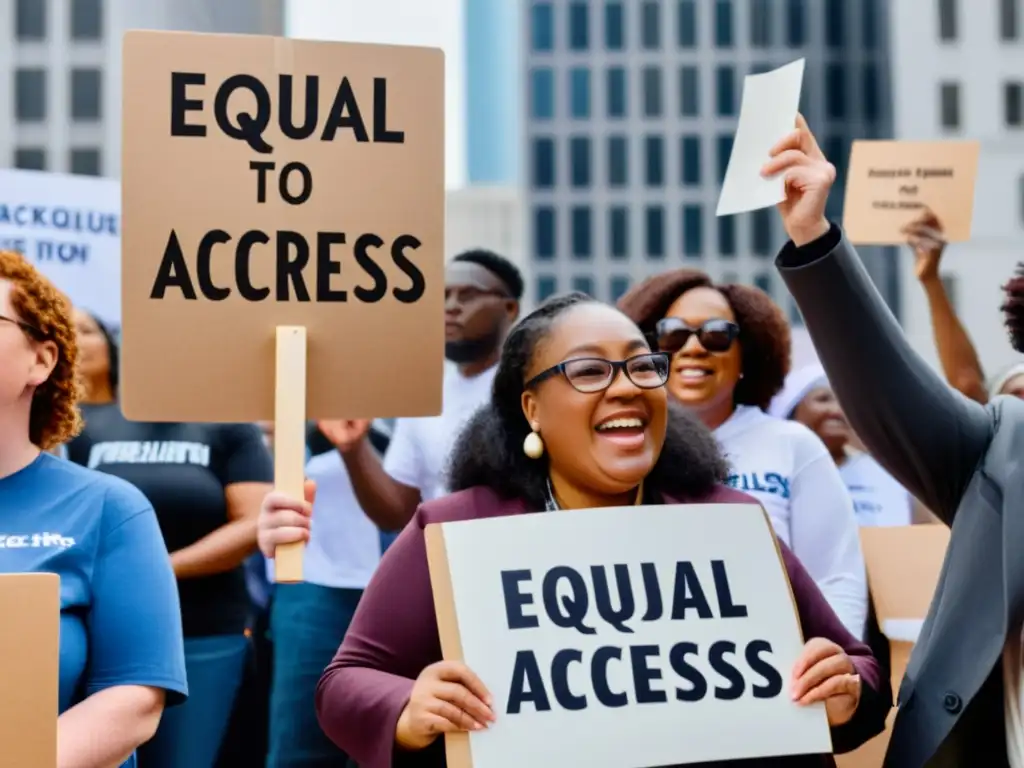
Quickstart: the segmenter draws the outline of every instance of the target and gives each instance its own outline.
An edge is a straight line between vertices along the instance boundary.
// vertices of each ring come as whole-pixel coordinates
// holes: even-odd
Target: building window
[[[554,115],[554,72],[549,68],[538,68],[531,71],[530,84],[531,117],[540,120],[552,119]]]
[[[750,74],[754,75],[768,72],[772,69],[772,65],[767,62],[761,61],[752,63],[751,66]]]
[[[535,2],[531,9],[530,29],[531,33],[531,49],[536,52],[545,52],[552,51],[554,46],[554,16],[551,2]]]
[[[46,70],[39,68],[20,68],[15,71],[15,115],[17,120],[21,122],[38,122],[46,119],[47,109],[47,93]]]
[[[731,48],[734,44],[734,28],[732,0],[716,0],[714,17],[715,27],[715,46],[721,48]]]
[[[593,279],[588,276],[574,276],[572,279],[572,290],[586,294],[589,296],[594,297],[594,292]]]
[[[646,253],[649,258],[661,259],[665,256],[664,243],[664,209],[660,206],[652,205],[645,208],[645,237]]]
[[[876,63],[869,62],[864,64],[863,75],[863,113],[866,120],[871,121],[876,121],[880,118],[881,108],[880,82],[878,69]]]
[[[72,0],[70,24],[70,35],[72,40],[79,41],[97,41],[102,39],[103,18],[102,11],[102,0]]]
[[[557,277],[546,275],[536,277],[536,301],[539,303],[544,301],[554,295],[557,291]]]
[[[863,0],[861,4],[862,14],[862,38],[864,50],[875,50],[878,46],[879,29],[877,0]]]
[[[645,184],[649,187],[662,187],[664,183],[664,144],[662,136],[647,136],[644,141],[645,169]]]
[[[46,36],[46,17],[47,3],[42,0],[18,0],[15,9],[15,35],[17,40],[23,42],[44,40]]]
[[[773,212],[769,209],[760,209],[751,213],[751,250],[755,255],[764,257],[772,255],[773,246],[772,233],[772,222]]]
[[[753,279],[753,283],[755,287],[762,291],[770,297],[773,297],[773,288],[771,276],[768,272],[758,272]]]
[[[537,206],[534,211],[534,252],[537,259],[545,260],[554,259],[556,251],[556,212],[552,206]]]
[[[556,153],[555,148],[555,142],[553,138],[545,137],[533,139],[532,158],[532,186],[537,189],[551,189],[555,184]]]
[[[806,25],[806,15],[805,0],[788,0],[786,10],[786,44],[792,48],[798,48],[805,45],[807,36]],[[861,0],[866,3],[873,0]]]
[[[609,284],[609,298],[612,303],[616,302],[629,290],[630,284],[630,278],[622,276],[611,276]]]
[[[1009,127],[1020,128],[1024,123],[1024,104],[1022,104],[1022,96],[1024,96],[1024,86],[1020,81],[1004,83],[1004,114],[1005,124]]]
[[[847,111],[847,100],[845,74],[845,65],[832,63],[827,65],[825,70],[826,114],[829,119],[845,119]]]
[[[939,40],[946,42],[956,41],[958,32],[958,20],[957,16],[958,10],[956,0],[938,0],[938,4]]]
[[[682,209],[682,248],[684,256],[691,259],[699,259],[703,254],[703,214],[702,207],[697,204],[685,204]]]
[[[716,111],[719,117],[731,117],[736,115],[736,88],[734,67],[726,65],[716,67]]]
[[[607,162],[608,172],[608,185],[614,188],[623,187],[628,184],[628,139],[623,136],[613,136],[608,138],[607,148],[608,152]]]
[[[940,83],[940,125],[944,128],[957,130],[960,126],[960,84],[949,82]]]
[[[1024,174],[1022,174],[1019,179],[1020,208],[1020,216],[1022,225],[1024,225]]]
[[[569,6],[569,36],[568,45],[570,50],[577,51],[586,51],[589,46],[589,10],[586,2],[572,2]]]
[[[588,188],[591,184],[591,140],[586,137],[572,137],[569,141],[570,167],[570,182],[573,188]]]
[[[696,48],[698,37],[698,28],[696,0],[678,0],[677,7],[677,40],[679,48]]]
[[[570,91],[570,116],[575,119],[586,119],[590,117],[591,109],[591,90],[590,71],[585,68],[573,68],[569,71]]]
[[[822,147],[826,157],[837,168],[837,176],[832,189],[839,190],[844,189],[843,179],[848,161],[849,152],[845,138],[841,135],[834,134],[825,136]],[[826,214],[829,218],[842,216],[842,196],[837,194],[829,197],[826,207]]]
[[[769,0],[750,0],[750,42],[752,47],[759,48],[768,48],[771,44],[772,33],[771,24],[771,12]]]
[[[604,19],[605,23],[605,45],[608,50],[618,51],[624,49],[625,37],[623,6],[621,2],[606,2]]]
[[[643,68],[642,75],[643,113],[645,117],[660,117],[662,113],[662,71],[660,67],[652,66]]]
[[[21,169],[42,171],[46,170],[46,151],[42,148],[17,148],[14,152],[13,164],[15,168]]]
[[[629,209],[623,205],[610,208],[608,221],[609,231],[609,246],[610,256],[615,259],[628,259],[629,243]]]
[[[658,50],[661,46],[660,0],[644,0],[641,6],[641,47],[646,50]]]
[[[625,68],[615,67],[607,70],[606,77],[606,96],[607,114],[609,118],[625,117],[627,112],[627,81]]]
[[[101,116],[102,96],[102,73],[97,69],[71,69],[71,98],[70,111],[72,119],[76,120],[89,121],[99,120]]]
[[[1017,4],[1020,0],[1000,0],[999,31],[1001,41],[1017,41],[1019,34],[1018,8]]]
[[[78,148],[71,150],[69,158],[69,169],[72,174],[91,176],[100,176],[102,172],[101,167],[101,154],[99,149]]]
[[[716,142],[717,146],[717,179],[719,186],[723,182],[730,158],[734,140],[734,134],[720,134],[717,138]]]
[[[736,245],[735,216],[722,216],[716,217],[717,223],[718,252],[721,257],[735,257],[736,253]]]
[[[679,93],[680,115],[684,117],[697,117],[699,113],[699,72],[696,66],[686,65],[679,68]]]
[[[591,210],[589,206],[573,206],[570,211],[571,231],[571,252],[574,259],[589,259],[592,255],[592,225]]]
[[[698,186],[702,183],[701,144],[699,135],[686,135],[680,139],[680,183],[685,186]]]
[[[827,47],[837,49],[844,47],[844,0],[825,0],[824,7],[825,31],[825,42]],[[861,0],[861,2],[868,2],[871,0]]]

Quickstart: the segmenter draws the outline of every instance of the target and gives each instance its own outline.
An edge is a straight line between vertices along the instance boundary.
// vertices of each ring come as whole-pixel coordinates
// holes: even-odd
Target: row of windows
[[[997,0],[999,7],[996,32],[998,39],[1004,42],[1012,42],[1019,41],[1021,36],[1020,21],[1020,6],[1021,0]],[[956,42],[959,38],[960,21],[959,16],[961,6],[958,0],[938,0],[938,38],[944,42]]]
[[[553,275],[546,275],[542,274],[535,277],[535,301],[540,302],[559,292],[560,288],[558,278]],[[608,291],[606,299],[612,303],[616,302],[630,289],[631,281],[629,277],[620,275],[613,275],[608,278]],[[576,275],[570,279],[568,289],[574,291],[580,291],[596,298],[602,298],[596,291],[594,277],[587,275]],[[753,278],[753,285],[771,296],[774,290],[774,281],[770,271],[760,271]],[[723,274],[721,282],[725,284],[741,282],[735,274]]]
[[[49,3],[44,0],[17,0],[15,8],[15,35],[17,40],[23,42],[37,42],[46,40],[50,21],[48,14]],[[102,4],[101,0],[70,0],[69,35],[72,41],[98,41],[102,39],[103,19]]]
[[[962,128],[961,84],[954,82],[944,82],[939,84],[939,122],[943,128],[955,130]],[[1006,127],[1013,128],[1024,128],[1024,81],[1008,81],[1003,83],[1003,122]]]
[[[701,15],[707,11],[711,16],[707,34],[717,48],[733,48],[736,38],[734,0],[685,0],[641,0],[607,0],[603,3],[574,0],[568,4],[564,24],[564,45],[569,51],[585,52],[598,44],[591,40],[601,34],[604,48],[612,52],[639,46],[642,50],[660,50],[667,40],[674,38],[674,44],[680,49],[692,49],[711,44],[703,39]],[[777,0],[747,0],[748,35],[750,47],[769,48],[783,43],[792,48],[802,47],[809,42],[808,12],[812,3],[822,0],[785,0],[779,29],[774,12],[782,4]],[[533,2],[530,14],[530,45],[534,52],[550,52],[556,48],[561,34],[553,2]],[[844,0],[824,0],[824,41],[829,48],[841,49],[850,43],[850,34],[846,22]],[[860,0],[861,46],[873,50],[878,44],[879,11],[878,0]],[[639,33],[635,42],[627,42],[631,28],[626,9],[637,9],[635,20]],[[674,10],[674,18],[667,18]]]
[[[15,118],[21,122],[40,122],[47,119],[48,89],[47,70],[40,68],[20,68],[14,71],[14,108]],[[95,68],[75,68],[70,71],[69,96],[69,111],[71,119],[85,121],[96,121],[102,118],[102,71]]]
[[[102,174],[102,156],[100,150],[96,148],[73,148],[68,155],[68,171],[73,174],[92,176],[98,176]],[[47,150],[41,148],[26,147],[14,149],[12,165],[16,168],[43,171],[60,169],[48,168]]]
[[[614,205],[608,207],[602,232],[596,233],[595,211],[590,205],[576,205],[568,207],[569,253],[574,259],[592,259],[595,251],[595,236],[603,238],[609,258],[623,260],[630,258],[633,220],[630,206]],[[714,217],[715,244],[709,245],[705,230],[705,206],[699,203],[685,203],[679,209],[681,240],[677,253],[688,259],[700,259],[709,251],[726,258],[737,256],[736,217]],[[532,213],[533,252],[536,260],[545,261],[554,260],[559,252],[558,209],[549,205],[536,205]],[[649,259],[665,259],[669,249],[666,239],[666,206],[648,205],[643,207],[639,222],[643,253]],[[750,214],[750,251],[756,255],[767,258],[774,254],[780,244],[775,239],[773,210],[763,209]]]
[[[556,117],[556,103],[567,103],[569,116],[573,119],[588,120],[594,113],[594,77],[590,68],[574,67],[567,70],[565,80],[568,99],[558,99],[555,71],[547,66],[531,69],[529,80],[529,103],[531,119],[547,121]],[[868,62],[858,69],[842,64],[828,64],[824,66],[825,89],[825,114],[828,119],[843,120],[850,117],[848,74],[859,73],[863,116],[870,121],[878,120],[882,103],[880,70],[876,63]],[[666,88],[664,70],[658,66],[645,66],[639,70],[639,112],[645,118],[662,118],[666,113]],[[615,66],[605,69],[603,95],[605,117],[611,119],[623,119],[630,112],[627,68]],[[721,65],[714,68],[714,113],[720,117],[734,117],[738,114],[740,90],[736,68],[729,65]],[[701,112],[700,72],[698,66],[685,65],[676,70],[675,93],[678,115],[682,117],[698,117]],[[751,74],[771,70],[771,64],[762,63],[752,66]],[[806,83],[802,97],[805,106],[808,100]]]

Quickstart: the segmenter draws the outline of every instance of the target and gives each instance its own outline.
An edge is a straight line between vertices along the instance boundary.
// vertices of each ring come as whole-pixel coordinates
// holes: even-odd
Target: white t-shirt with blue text
[[[855,513],[860,526],[906,526],[912,524],[913,497],[868,454],[860,453],[851,457],[838,468],[853,500]]]

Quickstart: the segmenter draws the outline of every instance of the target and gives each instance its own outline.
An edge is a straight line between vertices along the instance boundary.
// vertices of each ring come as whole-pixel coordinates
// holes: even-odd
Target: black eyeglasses
[[[656,344],[659,350],[672,355],[680,351],[688,342],[691,336],[695,335],[703,348],[708,352],[717,353],[727,352],[739,334],[740,330],[738,324],[722,319],[711,319],[695,328],[688,325],[681,319],[670,317],[661,319],[656,325]]]
[[[42,340],[46,338],[45,334],[38,328],[30,324],[20,320],[0,314],[0,322],[6,322],[14,325],[18,327],[23,331],[38,340]]]
[[[609,388],[620,370],[624,372],[628,380],[637,387],[643,389],[655,389],[665,385],[669,374],[670,362],[668,354],[658,352],[641,354],[622,361],[612,361],[600,358],[575,358],[560,363],[540,373],[525,383],[524,389],[532,388],[543,381],[559,374],[563,375],[573,388],[582,393],[597,393]]]

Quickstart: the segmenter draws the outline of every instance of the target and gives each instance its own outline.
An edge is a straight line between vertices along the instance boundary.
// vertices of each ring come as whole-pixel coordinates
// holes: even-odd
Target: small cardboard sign
[[[59,705],[59,672],[60,578],[55,574],[0,574],[0,615],[6,618],[0,635],[0,742],[3,746],[2,764],[29,768],[53,768],[57,763],[57,720]]]
[[[274,418],[276,327],[305,328],[308,345],[307,414],[309,418],[421,416],[440,412],[443,367],[444,221],[444,59],[440,49],[303,41],[272,37],[131,31],[124,37],[123,138],[123,317],[122,408],[129,419],[153,421],[254,421]]]
[[[486,731],[448,735],[446,745],[449,768],[540,768],[584,765],[599,768],[632,768],[832,752],[824,706],[799,707],[787,694],[792,668],[804,645],[787,576],[766,515],[758,505],[686,505],[597,509],[511,516],[427,526],[425,536],[443,654],[472,668],[493,695],[496,720]]]
[[[844,232],[852,243],[867,245],[894,245],[906,243],[908,238],[903,228],[929,211],[935,215],[941,225],[945,239],[951,243],[970,239],[975,185],[980,145],[977,141],[877,141],[859,140],[853,142],[848,168],[843,217]]]

